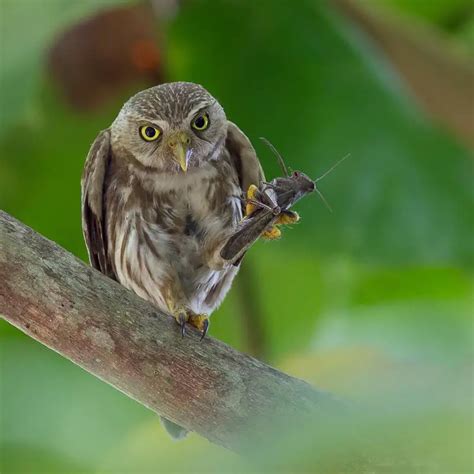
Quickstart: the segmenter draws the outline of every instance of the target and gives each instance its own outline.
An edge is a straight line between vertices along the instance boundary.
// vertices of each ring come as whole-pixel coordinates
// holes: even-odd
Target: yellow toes
[[[188,323],[195,327],[197,329],[201,331],[202,331],[208,319],[208,316],[204,314],[194,314],[194,313],[189,315]]]
[[[293,224],[299,221],[300,217],[296,212],[292,211],[283,211],[278,217],[274,225],[263,232],[262,237],[267,240],[275,240],[281,238],[281,230],[276,226],[282,225],[286,225]],[[249,186],[246,195],[247,199],[250,200],[258,201],[259,188],[253,184]],[[245,215],[246,217],[252,214],[258,208],[255,204],[251,202],[247,202],[245,209]]]
[[[258,189],[257,185],[251,184],[248,189],[247,192],[247,199],[249,199],[256,200]],[[253,213],[256,209],[256,207],[253,203],[247,202],[245,210],[246,217]]]
[[[209,319],[207,315],[203,314],[195,314],[193,313],[189,315],[188,323],[193,326],[201,332],[201,340],[204,338],[208,331],[209,325]]]
[[[276,225],[286,225],[295,223],[299,221],[300,220],[300,216],[296,212],[292,211],[285,211],[279,215],[277,221],[276,220]]]
[[[246,203],[245,209],[245,213],[247,217],[248,216],[252,214],[256,209],[256,206],[254,204],[250,203]]]
[[[250,199],[256,199],[258,190],[258,188],[256,185],[252,184],[251,184],[248,189],[247,192],[247,198]]]
[[[266,230],[262,233],[262,238],[266,239],[267,240],[275,240],[280,238],[281,236],[281,231],[276,226],[272,226],[272,227]]]
[[[207,315],[203,314],[196,314],[182,305],[176,304],[172,298],[166,298],[165,300],[170,312],[175,319],[179,325],[181,329],[181,334],[184,338],[186,331],[186,323],[187,323],[199,330],[201,333],[201,340],[204,338],[208,331],[209,325],[209,319]]]

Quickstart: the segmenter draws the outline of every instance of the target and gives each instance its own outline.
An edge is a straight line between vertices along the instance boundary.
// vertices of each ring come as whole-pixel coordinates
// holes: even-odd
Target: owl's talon
[[[184,338],[186,330],[185,331],[186,320],[187,322],[187,317],[186,313],[182,312],[178,315],[177,321],[181,328],[181,334],[182,338]]]
[[[165,300],[168,306],[169,310],[171,314],[175,319],[179,327],[180,325],[182,338],[184,338],[186,331],[185,326],[189,319],[189,314],[185,307],[181,305],[177,305],[171,298]]]
[[[205,319],[203,323],[203,327],[201,336],[200,341],[202,341],[207,334],[209,326],[209,319]]]
[[[188,323],[194,327],[201,332],[201,340],[205,337],[208,331],[209,325],[209,320],[207,315],[205,314],[197,314],[191,313],[189,316]]]

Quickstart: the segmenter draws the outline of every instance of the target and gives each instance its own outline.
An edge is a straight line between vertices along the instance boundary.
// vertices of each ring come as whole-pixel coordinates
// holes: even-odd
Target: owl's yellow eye
[[[192,126],[195,130],[202,131],[208,128],[209,124],[209,118],[207,114],[201,114],[194,118],[192,122]]]
[[[144,126],[140,127],[140,134],[143,139],[148,142],[157,140],[162,132],[157,128],[152,126],[147,125],[149,126]]]

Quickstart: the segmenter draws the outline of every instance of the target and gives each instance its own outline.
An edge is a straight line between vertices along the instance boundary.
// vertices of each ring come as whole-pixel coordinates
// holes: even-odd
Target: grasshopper
[[[243,219],[235,232],[228,240],[222,249],[220,255],[224,259],[238,265],[248,248],[267,230],[271,228],[276,224],[292,223],[298,220],[298,214],[290,210],[295,203],[308,194],[316,191],[327,207],[332,210],[317,186],[317,182],[324,178],[337,166],[349,156],[348,154],[317,179],[313,180],[300,171],[289,172],[284,160],[271,143],[263,139],[275,154],[284,173],[284,177],[278,177],[269,182],[262,182],[258,188],[254,186],[250,191],[251,197],[246,197],[247,206],[251,206],[252,212]]]

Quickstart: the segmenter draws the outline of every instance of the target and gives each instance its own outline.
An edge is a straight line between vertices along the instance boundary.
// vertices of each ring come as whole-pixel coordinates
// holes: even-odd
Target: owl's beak
[[[184,132],[179,132],[170,136],[168,140],[168,145],[171,149],[173,156],[174,160],[178,163],[183,172],[187,171],[188,160],[191,154],[189,148],[190,143],[190,139],[188,135]]]

